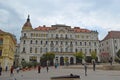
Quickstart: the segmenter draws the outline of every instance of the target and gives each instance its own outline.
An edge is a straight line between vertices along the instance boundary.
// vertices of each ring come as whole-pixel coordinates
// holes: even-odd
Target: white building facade
[[[74,27],[63,25],[58,24],[56,25],[52,25],[51,27],[41,26],[38,27],[33,29],[31,24],[30,22],[29,15],[28,18],[25,24],[23,25],[21,33],[20,44],[20,59],[28,62],[32,60],[39,62],[40,62],[40,57],[47,52],[53,52],[55,53],[55,57],[54,62],[58,62],[60,65],[64,65],[64,58],[68,58],[68,62],[71,64],[75,64],[76,62],[76,57],[73,55],[77,52],[81,51],[87,56],[91,56],[90,53],[92,51],[96,51],[98,59],[99,59],[99,47],[98,32],[96,31],[91,31],[87,29],[82,29],[78,27]]]
[[[113,61],[115,60],[116,54],[120,48],[120,31],[112,31],[108,32],[108,33],[102,41],[100,41],[100,57],[101,61],[106,62],[108,62],[111,57],[112,57]]]

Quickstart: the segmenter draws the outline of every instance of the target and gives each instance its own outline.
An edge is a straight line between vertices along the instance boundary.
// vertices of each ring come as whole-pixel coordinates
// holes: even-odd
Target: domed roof
[[[33,30],[32,26],[30,22],[29,15],[28,16],[27,21],[25,23],[22,28],[22,30]]]

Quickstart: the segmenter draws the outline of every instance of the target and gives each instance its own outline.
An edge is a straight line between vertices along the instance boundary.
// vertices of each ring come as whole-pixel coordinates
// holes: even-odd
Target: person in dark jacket
[[[84,64],[85,76],[87,76],[87,64],[85,62]]]
[[[0,64],[0,77],[2,74],[2,68]]]
[[[47,71],[48,73],[49,68],[50,67],[46,66]]]
[[[41,66],[39,64],[38,68],[38,72],[39,74],[41,70]]]
[[[14,67],[12,66],[11,65],[10,74],[11,76],[15,75],[13,73]]]

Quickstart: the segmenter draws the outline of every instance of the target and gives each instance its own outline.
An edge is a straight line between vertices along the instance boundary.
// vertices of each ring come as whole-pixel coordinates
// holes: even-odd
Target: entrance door
[[[60,57],[60,65],[64,65],[64,57]]]
[[[72,56],[70,59],[70,64],[74,64],[74,60]]]

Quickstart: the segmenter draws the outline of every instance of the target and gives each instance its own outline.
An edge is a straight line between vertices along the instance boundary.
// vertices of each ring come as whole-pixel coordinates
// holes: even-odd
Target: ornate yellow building
[[[7,32],[5,32],[1,30],[0,31],[0,63],[4,71],[7,65],[8,69],[11,69],[9,68],[13,65],[14,61],[14,56],[16,43],[16,39],[15,36]]]

